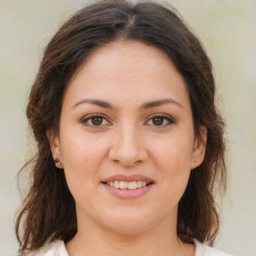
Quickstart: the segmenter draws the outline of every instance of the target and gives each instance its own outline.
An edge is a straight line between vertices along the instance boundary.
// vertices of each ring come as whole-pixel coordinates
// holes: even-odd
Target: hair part
[[[133,4],[125,0],[103,0],[90,5],[78,11],[59,29],[47,46],[38,72],[30,93],[26,114],[35,139],[37,143],[37,155],[26,164],[31,166],[31,172],[32,184],[28,193],[22,204],[16,223],[16,233],[20,246],[20,254],[37,249],[46,243],[58,239],[68,241],[77,233],[77,225],[74,199],[69,191],[63,171],[56,168],[51,154],[47,133],[51,128],[58,132],[63,97],[70,81],[91,51],[102,45],[119,40],[136,40],[157,47],[168,55],[185,81],[190,98],[194,124],[195,134],[200,137],[200,125],[207,128],[207,138],[205,158],[200,166],[192,170],[186,191],[179,203],[177,233],[183,241],[190,242],[194,239],[205,243],[213,244],[219,229],[219,218],[215,196],[216,192],[225,191],[226,181],[226,169],[224,155],[225,150],[224,133],[224,122],[215,105],[215,84],[212,72],[212,65],[203,47],[197,38],[187,27],[174,9],[165,7],[154,2],[146,1]],[[218,191],[214,190],[218,185]],[[20,171],[21,174],[25,168]]]

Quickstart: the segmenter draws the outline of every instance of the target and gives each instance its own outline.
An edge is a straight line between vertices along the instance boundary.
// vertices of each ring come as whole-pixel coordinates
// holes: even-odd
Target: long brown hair
[[[215,84],[210,60],[197,37],[189,30],[175,10],[149,1],[140,2],[133,4],[125,0],[99,1],[80,10],[71,17],[58,31],[46,47],[42,61],[31,91],[26,114],[35,139],[37,143],[37,154],[24,166],[30,166],[31,174],[31,184],[30,189],[22,204],[16,223],[16,233],[20,246],[20,252],[34,250],[55,239],[61,239],[67,242],[76,234],[77,225],[74,199],[69,190],[65,178],[64,173],[55,167],[46,133],[50,129],[58,130],[63,96],[71,78],[84,61],[87,55],[98,46],[119,40],[137,40],[156,47],[165,52],[170,58],[185,81],[190,97],[195,133],[200,136],[199,127],[203,124],[207,129],[207,138],[205,158],[202,164],[191,172],[190,178],[185,192],[179,203],[177,233],[183,241],[190,242],[194,239],[212,244],[218,232],[219,226],[219,218],[216,200],[216,193],[225,190],[226,180],[226,171],[224,155],[225,149],[224,136],[224,122],[216,107],[215,100]],[[19,174],[23,173],[23,168]]]

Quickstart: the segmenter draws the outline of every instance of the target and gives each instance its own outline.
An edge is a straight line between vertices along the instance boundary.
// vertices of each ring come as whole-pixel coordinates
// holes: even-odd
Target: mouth
[[[126,176],[127,175],[123,175],[119,174],[121,175],[114,175],[109,177],[105,179],[101,182],[108,191],[113,195],[119,198],[126,199],[131,199],[139,197],[147,193],[155,183],[153,180],[145,176],[139,175],[135,175],[137,174]]]
[[[116,181],[105,182],[101,182],[104,184],[117,189],[121,189],[132,190],[137,189],[148,186],[152,184],[153,184],[153,182],[149,182],[138,180],[140,181],[129,181],[131,182],[124,181],[114,180]]]

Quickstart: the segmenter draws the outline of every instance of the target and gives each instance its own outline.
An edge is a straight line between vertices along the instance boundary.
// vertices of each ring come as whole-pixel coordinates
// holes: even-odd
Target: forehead
[[[112,101],[118,103],[132,102],[135,104],[141,101],[149,101],[168,97],[172,97],[186,105],[188,99],[188,95],[183,77],[179,74],[171,60],[164,52],[153,46],[147,45],[141,42],[135,41],[119,41],[104,45],[92,51],[74,76],[69,85],[64,100],[77,100],[82,97],[92,97]]]

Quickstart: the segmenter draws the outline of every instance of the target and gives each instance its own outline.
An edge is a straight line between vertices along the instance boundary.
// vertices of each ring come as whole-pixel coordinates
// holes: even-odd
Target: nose
[[[114,137],[111,143],[111,147],[109,151],[109,158],[110,160],[120,164],[125,167],[131,167],[143,162],[147,159],[148,155],[146,149],[144,145],[142,136],[136,127],[130,124],[126,124],[116,128],[116,130],[113,137]]]

